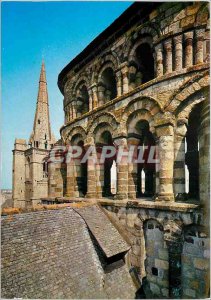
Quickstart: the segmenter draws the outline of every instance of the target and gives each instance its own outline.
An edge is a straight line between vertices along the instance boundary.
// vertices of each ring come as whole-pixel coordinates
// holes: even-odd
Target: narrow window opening
[[[154,267],[152,267],[151,271],[152,269],[152,275],[157,276],[158,276],[158,269]]]

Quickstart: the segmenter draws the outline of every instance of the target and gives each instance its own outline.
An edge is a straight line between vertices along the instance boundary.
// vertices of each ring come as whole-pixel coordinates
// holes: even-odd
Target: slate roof
[[[128,251],[130,247],[122,237],[117,230],[112,224],[108,218],[100,207],[96,205],[82,208],[78,209],[75,209],[84,219],[88,226],[90,230],[96,239],[99,245],[104,253],[108,258],[115,255]]]
[[[77,211],[71,208],[33,212],[7,216],[2,218],[2,294],[2,298],[20,298],[43,299],[100,298],[135,298],[135,294],[136,290],[128,270],[122,258],[110,264],[106,261],[105,252],[108,256],[118,252],[118,242],[121,251],[126,248],[125,243],[109,221],[104,219],[106,216],[96,207],[88,207],[85,209],[77,209]],[[96,228],[97,220],[102,220],[103,231]],[[111,230],[110,235],[114,234],[117,242],[108,236],[108,230]],[[105,234],[105,238],[101,237],[104,229]],[[106,244],[106,237],[110,238]],[[115,245],[111,246],[112,240]]]

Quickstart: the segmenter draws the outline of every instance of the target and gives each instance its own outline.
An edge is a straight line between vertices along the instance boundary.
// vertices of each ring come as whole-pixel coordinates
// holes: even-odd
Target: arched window
[[[105,158],[102,163],[101,161],[99,164],[100,178],[100,182],[102,190],[102,196],[105,197],[112,197],[116,192],[116,174],[117,170],[115,160],[115,156],[109,158]],[[103,147],[108,146],[113,146],[113,141],[111,133],[108,129],[103,130],[103,128],[104,124],[101,124],[99,130],[101,132],[96,138],[96,143],[98,155],[101,156],[103,149]]]
[[[102,71],[101,78],[98,89],[99,95],[99,99],[100,105],[101,105],[117,97],[117,86],[116,81],[115,74],[112,68],[111,67],[107,67],[103,72]]]
[[[148,43],[144,43],[139,46],[138,46],[136,50],[136,54],[137,60],[139,64],[139,68],[142,74],[142,83],[149,81],[154,78],[154,60],[152,51],[151,47]]]
[[[45,160],[43,163],[43,178],[49,177],[48,176],[48,162]]]
[[[155,164],[149,161],[149,157],[152,145],[153,146],[155,146],[155,141],[153,136],[149,129],[149,124],[148,122],[144,120],[140,120],[136,125],[136,129],[138,133],[139,131],[140,137],[140,146],[142,146],[139,151],[142,151],[143,155],[143,163],[138,163],[137,173],[137,196],[140,197],[152,197],[155,193]]]
[[[129,63],[129,82],[130,88],[131,90],[139,85],[149,81],[153,79],[154,77],[154,60],[152,48],[151,43],[149,38],[144,38],[148,40],[147,41],[142,43],[138,46],[137,47],[133,53],[132,57],[130,58],[131,60]]]
[[[153,135],[150,130],[149,122],[142,118],[142,113],[139,111],[134,111],[129,117],[127,122],[128,138],[128,143],[129,147],[132,145],[136,145],[134,153],[135,158],[130,166],[128,175],[130,183],[129,198],[151,198],[155,195],[156,189],[156,163],[155,159],[156,155],[155,146],[155,140]]]
[[[111,188],[111,170],[113,162],[113,159],[105,159],[104,166],[104,180],[103,191],[102,195],[105,197],[108,197],[112,195]],[[103,145],[113,145],[112,137],[110,132],[108,131],[104,131],[106,132],[103,132],[101,137],[103,142]]]
[[[28,156],[26,160],[26,164],[25,173],[26,181],[30,180],[30,159]]]
[[[83,82],[77,90],[76,93],[76,101],[77,99],[76,106],[76,113],[77,117],[79,117],[89,111],[89,96],[87,88],[85,84]]]
[[[186,142],[185,140],[186,146],[185,163],[186,165],[188,170],[186,172],[186,187],[188,182],[189,186],[185,188],[188,192],[188,195],[190,199],[199,199],[199,133],[200,120],[201,110],[201,104],[199,104],[195,106],[195,107],[191,112],[189,116],[188,126],[186,136]]]

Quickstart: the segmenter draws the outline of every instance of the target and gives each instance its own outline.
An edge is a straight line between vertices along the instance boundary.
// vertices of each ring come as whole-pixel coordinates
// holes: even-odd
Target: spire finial
[[[47,83],[46,80],[45,66],[44,59],[42,59],[41,71],[40,76],[40,82],[44,82]]]

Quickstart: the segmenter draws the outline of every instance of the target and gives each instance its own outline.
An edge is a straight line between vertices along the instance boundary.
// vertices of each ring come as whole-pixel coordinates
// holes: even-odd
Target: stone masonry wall
[[[209,240],[205,233],[201,234],[205,238],[191,237],[195,244],[191,244],[184,231],[192,224],[196,224],[200,222],[201,210],[195,210],[189,206],[185,205],[183,207],[178,204],[168,212],[165,207],[150,208],[150,204],[144,202],[135,205],[125,204],[108,204],[105,200],[102,204],[111,220],[116,223],[121,233],[127,237],[132,247],[129,253],[128,264],[136,268],[140,276],[140,280],[144,283],[146,278],[150,288],[150,293],[146,288],[146,293],[149,298],[153,297],[160,298],[195,298],[199,297],[203,298],[208,296],[208,292],[209,280],[208,276],[209,262],[208,258],[209,254],[208,248]]]
[[[189,233],[185,234],[185,238],[183,246],[182,257],[182,289],[183,293],[182,294],[183,298],[188,299],[196,298],[199,299],[204,297],[209,294],[209,267],[210,261],[209,263],[210,253],[210,245],[209,240],[206,235],[203,231],[198,230],[198,228],[190,228]]]

